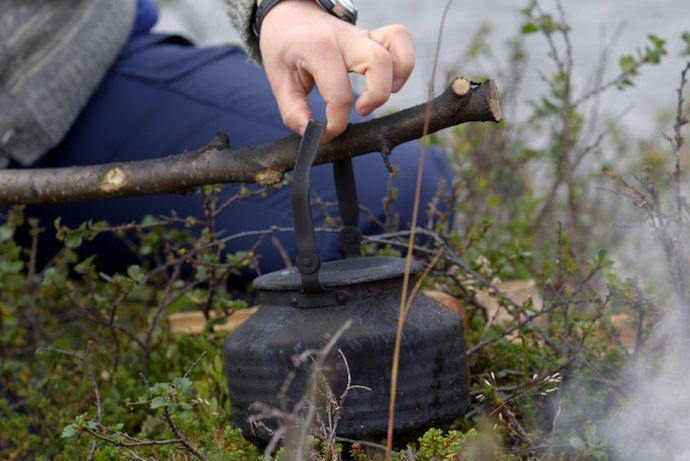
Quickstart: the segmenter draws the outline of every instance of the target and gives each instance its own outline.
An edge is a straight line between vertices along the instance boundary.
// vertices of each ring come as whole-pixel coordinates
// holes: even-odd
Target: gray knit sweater
[[[136,0],[3,0],[0,9],[0,168],[6,167],[11,159],[23,165],[29,165],[62,140],[128,39],[134,22]],[[225,0],[228,15],[245,42],[245,48],[252,59],[259,61],[258,42],[251,32],[251,21],[255,0]]]

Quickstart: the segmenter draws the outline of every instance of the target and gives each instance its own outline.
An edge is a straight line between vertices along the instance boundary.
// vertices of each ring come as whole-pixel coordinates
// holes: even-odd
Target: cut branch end
[[[463,96],[469,92],[471,88],[471,84],[467,79],[460,77],[462,78],[457,78],[451,83],[451,87],[454,93],[459,96]]]

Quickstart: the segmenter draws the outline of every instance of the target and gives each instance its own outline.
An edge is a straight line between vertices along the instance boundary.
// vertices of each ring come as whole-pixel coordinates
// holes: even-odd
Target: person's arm
[[[225,0],[226,12],[232,24],[239,34],[241,40],[245,51],[250,58],[260,64],[262,63],[259,47],[259,39],[255,35],[253,31],[253,24],[254,12],[256,8],[256,0]]]
[[[313,0],[282,0],[267,13],[262,24],[259,42],[260,60],[264,66],[285,124],[296,132],[302,133],[312,114],[306,97],[316,84],[327,104],[327,123],[324,143],[342,133],[347,125],[353,98],[348,73],[355,72],[365,76],[365,89],[354,105],[359,114],[368,115],[387,101],[392,92],[398,92],[407,80],[414,67],[414,50],[410,32],[402,25],[391,25],[369,31],[354,26],[327,13]],[[251,12],[243,21],[233,20],[243,37],[252,33]],[[253,0],[225,0],[230,4],[246,9]],[[250,38],[246,43],[251,53],[256,41]]]

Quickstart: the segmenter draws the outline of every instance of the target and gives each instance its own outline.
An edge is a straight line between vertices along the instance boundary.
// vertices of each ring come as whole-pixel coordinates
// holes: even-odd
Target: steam
[[[610,422],[611,442],[620,454],[620,459],[628,461],[654,461],[658,460],[679,461],[690,461],[690,361],[690,323],[687,311],[689,307],[676,302],[674,307],[669,309],[660,323],[656,325],[649,343],[645,346],[646,351],[634,365],[634,380],[621,413],[613,416]]]

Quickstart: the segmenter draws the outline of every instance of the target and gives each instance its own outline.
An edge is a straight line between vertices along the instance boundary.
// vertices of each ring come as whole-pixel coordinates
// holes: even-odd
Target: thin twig
[[[103,415],[102,400],[99,386],[88,358],[90,351],[91,345],[90,341],[83,352],[79,354],[62,349],[52,347],[42,348],[38,350],[52,351],[75,359],[82,363],[86,370],[89,379],[92,385],[94,391],[97,414],[95,422],[100,425],[101,424]],[[97,442],[93,441],[87,457],[89,461],[93,460],[98,446]]]
[[[202,461],[208,461],[208,459],[195,447],[189,442],[179,430],[176,425],[170,414],[169,409],[165,406],[163,413],[163,418],[166,423],[170,428],[174,435],[177,439],[179,444],[185,447],[185,449]]]

